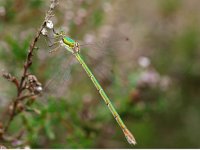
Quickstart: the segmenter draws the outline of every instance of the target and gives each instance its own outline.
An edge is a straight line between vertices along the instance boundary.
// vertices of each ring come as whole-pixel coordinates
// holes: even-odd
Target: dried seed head
[[[54,9],[58,4],[58,0],[51,0],[51,2],[50,9]]]
[[[32,75],[28,75],[26,84],[28,85],[25,87],[35,94],[40,94],[42,91],[43,90],[42,85],[38,80],[36,76]]]
[[[24,109],[24,105],[22,103],[18,103],[16,108],[17,108],[18,113],[19,112],[22,112]]]
[[[5,79],[10,80],[12,80],[12,77],[10,73],[5,72],[4,71],[2,75]]]
[[[48,32],[46,28],[43,28],[41,32],[42,34],[42,35],[46,36]]]
[[[52,21],[51,20],[47,20],[46,25],[47,28],[49,29],[53,29],[54,26]]]
[[[44,89],[40,86],[36,86],[38,87],[35,87],[35,89],[34,93],[37,94],[41,93],[43,90]]]

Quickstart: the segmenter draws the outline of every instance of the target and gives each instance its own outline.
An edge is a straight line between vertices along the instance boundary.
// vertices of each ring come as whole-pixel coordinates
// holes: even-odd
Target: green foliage
[[[25,61],[26,55],[27,57],[27,52],[29,48],[30,42],[31,37],[27,37],[24,41],[14,38],[16,37],[6,36],[5,39],[5,43],[6,41],[9,48],[9,50],[5,49],[7,48],[0,47],[1,51],[0,52],[0,56],[1,60],[2,60],[6,61],[6,65],[11,67],[8,68],[10,69],[14,72],[15,71],[23,65]],[[15,65],[13,65],[13,60],[15,60]],[[35,65],[36,66],[37,62]]]
[[[42,0],[30,0],[30,4],[29,2],[30,7],[34,9],[34,8],[38,8],[42,6],[43,2]]]
[[[108,1],[96,0],[98,1],[84,1],[83,3],[76,1],[70,1],[72,5],[66,5],[66,1],[61,1],[61,7],[57,9],[55,25],[62,28],[63,23],[68,28],[70,36],[82,40],[89,34],[94,33],[96,41],[98,36],[104,35],[107,31],[103,31],[103,27],[109,27],[118,29],[132,39],[132,47],[127,50],[127,48],[119,48],[124,45],[115,45],[114,50],[115,54],[111,56],[106,54],[109,48],[101,49],[97,52],[86,47],[81,53],[86,62],[89,62],[87,53],[90,52],[100,60],[92,60],[91,67],[94,72],[98,76],[103,73],[102,79],[98,78],[123,120],[134,134],[137,140],[138,144],[135,148],[194,148],[199,147],[198,139],[200,138],[198,133],[200,121],[198,117],[199,113],[200,81],[200,72],[199,47],[200,49],[199,25],[194,18],[199,18],[198,12],[193,5],[199,6],[199,1],[192,5],[180,0],[161,0],[150,4],[146,10],[146,3],[142,1],[138,2],[127,0],[123,2],[112,0],[109,6]],[[65,85],[60,76],[56,76],[56,81],[53,85],[56,89],[47,88],[47,94],[40,98],[37,98],[33,105],[29,104],[27,105],[34,110],[25,112],[20,114],[13,122],[9,130],[10,135],[17,133],[18,129],[25,128],[25,132],[22,139],[32,148],[131,148],[126,142],[120,129],[96,90],[94,88],[90,80],[78,64],[74,60],[71,72],[71,77],[68,79],[70,84]],[[48,6],[47,1],[38,0],[20,1],[7,0],[1,3],[6,10],[6,14],[0,25],[1,38],[0,65],[9,70],[14,74],[21,75],[23,66],[31,40],[35,33],[35,28],[39,26],[40,19],[34,19],[37,12],[39,16],[44,16],[44,11],[42,6]],[[39,49],[34,51],[33,64],[29,72],[36,75],[43,86],[50,79],[63,68],[61,66],[63,59],[67,60],[70,58],[63,54],[58,58],[59,52],[51,56],[47,54],[49,48],[44,44],[44,40],[40,37],[38,45]],[[142,67],[137,64],[137,60],[140,55],[149,56],[151,63],[149,67]],[[110,65],[109,62],[115,62],[110,66],[114,74],[111,75],[102,68],[98,69],[99,65]],[[80,9],[86,10],[86,16],[77,21],[78,13]],[[0,104],[7,103],[10,100],[0,94]],[[0,89],[0,93],[5,93],[4,90],[8,85],[1,83]],[[163,78],[169,77],[169,84],[163,86]],[[8,93],[9,97],[15,97],[16,92],[13,87],[13,92]],[[104,6],[113,8],[109,13],[104,11]],[[61,92],[64,87],[63,95],[55,96],[56,91]],[[133,22],[131,18],[140,18],[138,22]],[[21,14],[18,6],[23,9],[25,13]],[[190,14],[193,17],[182,17],[186,14]],[[64,84],[56,85],[61,79]],[[68,20],[67,19],[70,15],[75,16]],[[193,13],[187,13],[188,10],[193,10]],[[27,35],[23,33],[30,29]],[[116,30],[112,30],[114,34],[108,36],[115,35]],[[152,72],[159,76],[152,76]],[[110,18],[105,18],[108,16],[113,16]],[[125,27],[122,31],[121,26]],[[133,4],[137,9],[133,8]],[[8,146],[12,147],[12,143]]]
[[[30,38],[25,39],[21,44],[18,39],[14,39],[14,37],[8,37],[5,39],[7,43],[8,43],[10,47],[11,53],[15,58],[12,58],[18,61],[22,61],[26,58],[27,52],[27,50],[29,46],[30,42]],[[5,54],[4,52],[3,54]]]
[[[102,9],[98,9],[94,11],[93,15],[91,20],[94,27],[98,27],[102,25],[103,20],[104,16],[103,18],[104,14],[104,11],[103,13]]]
[[[6,2],[4,4],[6,11],[6,20],[9,21],[13,20],[15,18],[16,14],[14,9],[13,2],[12,0],[3,1]]]
[[[160,6],[162,14],[166,15],[164,16],[169,16],[173,14],[175,13],[173,12],[176,12],[180,6],[182,1],[180,0],[175,0],[177,1],[171,0],[166,0],[168,1],[164,0],[161,0],[157,2],[161,3],[160,4]]]

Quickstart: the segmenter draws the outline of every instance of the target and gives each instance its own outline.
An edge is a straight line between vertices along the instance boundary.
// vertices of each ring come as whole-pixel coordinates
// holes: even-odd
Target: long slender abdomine
[[[77,57],[76,58],[84,69],[87,74],[90,78],[93,83],[101,96],[105,102],[115,119],[121,128],[124,133],[126,138],[127,138],[127,140],[130,144],[134,144],[135,146],[136,142],[135,139],[131,133],[127,128],[123,122],[119,115],[111,103],[111,102],[101,86],[98,82],[94,75],[93,74],[83,60],[79,54],[80,53],[75,53],[73,54]]]

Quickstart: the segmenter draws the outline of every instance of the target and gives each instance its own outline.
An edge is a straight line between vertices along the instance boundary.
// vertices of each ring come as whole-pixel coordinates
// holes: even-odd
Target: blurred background
[[[81,54],[84,58],[107,93],[127,126],[133,133],[138,143],[135,147],[131,147],[127,142],[121,130],[89,79],[79,64],[74,60],[70,58],[70,54],[64,53],[60,50],[54,54],[47,53],[50,49],[42,36],[36,46],[40,49],[34,51],[33,64],[29,72],[35,75],[45,88],[43,96],[37,99],[31,107],[41,113],[26,112],[21,114],[13,121],[9,130],[10,135],[17,133],[21,129],[25,130],[22,139],[9,143],[0,143],[10,147],[53,148],[200,148],[200,103],[199,99],[200,95],[200,37],[199,33],[200,17],[200,0],[154,0],[148,1],[138,0],[61,0],[52,20],[57,31],[65,31],[67,35],[82,43],[94,43],[82,48]],[[48,0],[0,0],[0,69],[9,72],[19,78],[22,73],[24,61],[31,41],[42,22],[50,4]],[[0,111],[2,115],[9,103],[16,95],[16,90],[14,86],[4,79],[0,77]],[[4,122],[9,118],[4,115],[0,121]],[[127,36],[128,41],[124,40]]]

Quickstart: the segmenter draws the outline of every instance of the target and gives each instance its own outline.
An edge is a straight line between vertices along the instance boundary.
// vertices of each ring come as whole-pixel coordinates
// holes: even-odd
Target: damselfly
[[[54,41],[53,45],[58,45],[58,47],[50,52],[54,52],[55,51],[59,49],[57,48],[63,47],[72,55],[73,55],[80,64],[87,74],[88,76],[91,80],[95,87],[98,91],[100,95],[106,104],[117,122],[121,128],[127,140],[130,144],[136,144],[136,141],[134,137],[123,122],[118,113],[115,109],[107,95],[94,75],[85,62],[80,54],[80,44],[72,39],[66,36],[63,32],[57,33],[54,30],[54,36],[56,40],[57,41]]]

